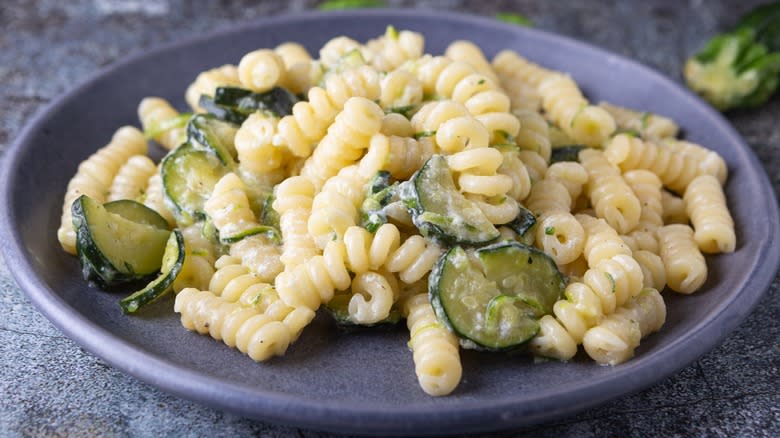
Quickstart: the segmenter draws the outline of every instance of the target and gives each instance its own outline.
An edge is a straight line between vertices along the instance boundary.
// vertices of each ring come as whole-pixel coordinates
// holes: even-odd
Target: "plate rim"
[[[582,411],[612,399],[642,390],[677,372],[723,342],[750,313],[769,288],[780,264],[780,225],[776,198],[765,170],[752,150],[724,117],[688,90],[655,70],[634,60],[573,38],[541,30],[518,27],[473,14],[425,9],[373,9],[328,12],[314,11],[275,15],[245,22],[206,34],[191,36],[145,50],[141,49],[106,66],[39,109],[18,134],[4,155],[0,177],[3,188],[0,192],[0,230],[4,258],[14,279],[37,309],[61,331],[77,344],[117,369],[157,388],[185,399],[266,421],[322,430],[353,433],[442,433],[445,427],[464,432],[487,431],[534,424]],[[248,29],[335,16],[406,18],[432,18],[447,21],[495,26],[521,35],[530,34],[541,39],[607,57],[614,57],[634,68],[639,68],[684,95],[709,120],[723,127],[727,134],[726,143],[737,145],[751,166],[761,171],[748,173],[759,181],[760,197],[774,201],[767,217],[769,233],[759,251],[751,277],[746,280],[739,300],[719,304],[708,318],[652,355],[674,356],[676,361],[646,364],[647,360],[636,359],[614,368],[612,373],[576,388],[541,392],[530,398],[473,403],[466,401],[464,407],[448,407],[445,413],[437,404],[402,406],[378,411],[377,406],[354,402],[328,404],[276,391],[246,388],[184,367],[145,351],[103,329],[80,314],[44,283],[35,272],[19,235],[11,232],[19,227],[8,207],[13,195],[10,182],[18,169],[22,148],[41,127],[50,115],[101,78],[147,57]],[[533,403],[533,409],[524,411],[517,406]]]

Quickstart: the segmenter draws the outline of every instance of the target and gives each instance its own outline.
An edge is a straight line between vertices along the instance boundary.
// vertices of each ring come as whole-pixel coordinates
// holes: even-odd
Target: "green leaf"
[[[534,25],[532,21],[528,18],[522,15],[515,13],[502,12],[496,14],[495,17],[497,20],[516,25],[520,26],[529,27],[533,27]]]
[[[384,7],[385,5],[383,0],[327,0],[319,5],[317,9],[324,10],[337,10],[350,9],[371,8]]]

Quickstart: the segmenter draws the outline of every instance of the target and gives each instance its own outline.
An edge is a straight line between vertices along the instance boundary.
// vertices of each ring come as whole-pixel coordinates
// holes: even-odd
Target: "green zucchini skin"
[[[73,222],[77,237],[77,255],[81,264],[84,278],[89,281],[93,281],[102,287],[106,287],[143,279],[153,274],[159,269],[162,257],[170,231],[131,221],[119,215],[108,212],[102,205],[85,195],[83,195],[74,201],[71,207]]]
[[[528,244],[527,242],[533,240],[533,230],[537,222],[536,216],[529,210],[523,207],[519,207],[519,211],[517,217],[505,225],[513,230],[524,243]]]
[[[259,235],[264,235],[272,242],[276,244],[281,244],[281,235],[279,230],[274,227],[265,225],[259,225],[232,235],[226,236],[219,234],[219,242],[225,244],[230,244],[238,242],[248,237]]]
[[[219,158],[223,165],[230,167],[236,166],[237,153],[234,143],[234,138],[238,129],[234,124],[222,121],[211,115],[198,114],[192,117],[187,125],[186,129],[188,142],[194,146],[199,146],[214,153]]]
[[[500,242],[475,250],[471,256],[461,246],[454,246],[444,253],[433,268],[429,278],[429,297],[437,319],[459,337],[464,348],[495,351],[506,351],[519,348],[538,333],[539,328],[538,319],[545,314],[551,313],[553,304],[560,298],[566,282],[550,257],[540,251],[517,242]]]
[[[154,210],[137,201],[125,199],[104,203],[103,206],[108,212],[119,215],[131,221],[153,226],[159,229],[170,230],[171,228],[167,221]]]
[[[258,111],[268,112],[277,117],[281,117],[292,114],[292,108],[299,100],[293,93],[282,87],[276,87],[262,93],[255,93],[250,90],[237,87],[218,87],[215,92],[214,99],[215,104],[231,108],[238,112],[248,115]]]
[[[570,145],[554,148],[552,149],[550,161],[551,165],[558,162],[572,161],[573,162],[579,162],[578,153],[587,147],[583,145]]]
[[[163,182],[164,199],[176,217],[178,221],[189,224],[206,219],[204,204],[206,200],[210,196],[217,181],[228,172],[228,168],[210,151],[198,149],[189,143],[184,143],[166,156],[161,162],[161,174]]]
[[[212,97],[205,95],[201,95],[198,102],[198,105],[210,114],[220,120],[238,125],[241,125],[246,119],[249,116],[232,108],[216,104]]]
[[[276,228],[278,230],[280,226],[279,221],[280,217],[278,212],[273,208],[273,204],[275,197],[272,193],[269,196],[265,198],[262,208],[262,213],[260,217],[263,224],[269,226]]]
[[[397,193],[398,183],[391,183],[391,176],[389,172],[385,171],[378,171],[368,186],[367,195],[360,208],[361,225],[373,234],[382,225],[388,222],[384,209],[391,201]]]
[[[480,245],[496,240],[501,234],[475,204],[468,200],[457,190],[445,158],[440,155],[433,155],[408,181],[401,184],[399,190],[400,199],[404,202],[412,217],[414,223],[423,235],[446,244]]]
[[[185,246],[183,236],[178,229],[172,232],[166,245],[166,249],[162,259],[161,270],[159,276],[149,283],[143,288],[120,301],[120,306],[124,313],[129,314],[134,313],[142,307],[155,301],[161,298],[171,290],[173,283],[181,270],[185,259]]]

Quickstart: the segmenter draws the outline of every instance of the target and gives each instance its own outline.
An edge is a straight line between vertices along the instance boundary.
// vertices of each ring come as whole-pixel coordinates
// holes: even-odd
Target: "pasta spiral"
[[[160,129],[165,123],[180,117],[180,114],[164,99],[157,97],[145,97],[140,103],[137,110],[139,119],[144,131],[156,133],[152,138],[166,149],[170,150],[175,148],[186,140],[185,128],[182,126],[178,126],[167,129]]]
[[[660,255],[665,267],[668,286],[674,291],[686,294],[690,294],[701,288],[707,277],[707,268],[705,260],[694,239],[694,232],[688,225],[674,224],[657,229],[657,234],[660,250]]]
[[[111,184],[108,195],[107,201],[113,201],[123,199],[129,199],[134,200],[138,199],[143,195],[146,188],[152,175],[156,173],[157,168],[153,161],[145,155],[134,155],[127,160],[120,168]]]
[[[644,249],[657,254],[659,250],[655,236],[655,230],[663,225],[662,182],[654,173],[646,170],[639,169],[623,173],[623,178],[637,197],[642,207],[637,228],[628,235],[623,238],[633,250]]]
[[[513,181],[511,189],[506,193],[517,201],[522,201],[529,195],[531,188],[531,179],[527,168],[523,161],[519,157],[519,153],[513,149],[502,150],[503,159],[501,165],[496,172],[510,177]]]
[[[93,154],[79,165],[76,175],[69,181],[64,198],[60,227],[57,232],[58,239],[63,249],[70,254],[76,254],[76,233],[72,223],[71,205],[80,195],[87,195],[99,202],[103,202],[116,175],[122,165],[135,155],[144,155],[148,152],[146,140],[141,132],[135,128],[126,126],[117,130],[108,144]]]
[[[688,186],[683,197],[686,207],[686,211],[691,220],[694,230],[694,238],[700,250],[707,253],[729,253],[734,251],[736,246],[736,237],[734,227],[734,222],[729,212],[723,190],[715,176],[709,175],[702,175],[695,178]]]
[[[422,85],[418,79],[408,71],[399,69],[391,72],[382,78],[380,84],[381,92],[379,100],[383,109],[390,109],[408,107],[421,103],[423,99],[423,94]]]
[[[669,149],[674,152],[692,157],[698,165],[699,173],[712,175],[716,177],[720,184],[723,185],[728,177],[728,169],[725,160],[715,151],[691,142],[670,138],[666,138],[661,142],[661,146]]]
[[[625,134],[619,134],[610,141],[604,152],[609,161],[624,171],[636,169],[649,169],[658,176],[666,187],[676,192],[683,193],[690,182],[700,173],[698,165],[692,157],[673,151]]]
[[[666,270],[662,260],[659,255],[653,252],[645,250],[638,250],[633,252],[633,256],[642,270],[644,281],[644,287],[656,289],[662,291],[666,285]]]
[[[493,68],[484,55],[481,49],[475,44],[469,41],[463,40],[458,40],[449,44],[445,51],[444,55],[454,61],[459,61],[468,63],[479,73],[485,76],[494,83],[499,83],[499,79]]]
[[[261,112],[256,112],[247,117],[235,134],[234,141],[239,161],[239,165],[242,170],[254,173],[265,173],[279,169],[283,166],[285,157],[285,149],[274,142],[278,133],[277,127],[279,122],[277,118],[266,115]]]
[[[230,255],[239,259],[243,265],[247,267],[259,277],[264,282],[272,282],[275,277],[284,269],[284,265],[281,261],[281,253],[277,245],[268,241],[268,238],[263,235],[255,235],[246,237],[230,245],[229,251]]]
[[[342,112],[337,116],[335,121],[312,155],[306,162],[301,170],[301,176],[307,177],[317,188],[321,188],[326,180],[336,175],[340,169],[358,161],[368,147],[372,136],[379,132],[383,115],[381,108],[373,102],[363,97],[354,97],[347,101]]]
[[[490,197],[504,195],[512,188],[513,181],[511,177],[496,172],[503,162],[503,155],[497,149],[489,148],[475,148],[461,151],[447,157],[449,168],[456,173],[457,185],[462,192]]]
[[[286,269],[291,269],[319,254],[319,250],[307,230],[307,223],[311,213],[311,208],[315,189],[312,183],[305,177],[298,176],[287,179],[275,187],[275,198],[271,207],[280,215],[279,221],[283,244],[282,253],[280,258]]]
[[[292,114],[284,117],[279,121],[278,128],[281,143],[287,146],[294,156],[307,157],[311,154],[313,145],[320,141],[340,111],[345,108],[346,102],[353,97],[363,97],[369,100],[377,100],[380,96],[380,84],[379,77],[376,71],[368,67],[363,66],[336,74],[331,74],[326,78],[324,88],[316,87],[311,88],[308,93],[308,101],[297,102],[293,107]]]
[[[679,129],[678,125],[672,120],[668,118],[654,113],[638,111],[605,102],[600,102],[598,106],[608,112],[614,119],[618,129],[622,131],[632,131],[636,132],[644,139],[654,141],[667,138],[673,138],[677,136]]]
[[[588,181],[587,192],[598,216],[604,219],[621,234],[625,234],[634,229],[639,223],[641,212],[641,205],[638,199],[622,177],[617,167],[608,161],[608,155],[597,150],[591,149],[584,149],[579,154],[580,162],[588,173]]]
[[[665,190],[662,190],[661,198],[663,209],[663,220],[665,224],[688,224],[689,220],[686,210],[686,206],[683,199]]]
[[[564,185],[555,180],[546,178],[534,184],[526,201],[526,206],[539,217],[535,235],[535,244],[549,254],[558,265],[570,263],[579,257],[582,252],[585,241],[585,232],[580,224],[570,212],[571,200],[569,192]]]
[[[388,317],[395,300],[396,294],[385,276],[375,272],[365,272],[355,276],[352,283],[351,290],[352,294],[348,306],[348,312],[351,320],[359,324],[373,324],[382,321]]]
[[[504,50],[494,57],[492,62],[492,66],[499,78],[501,86],[507,93],[510,98],[512,111],[514,112],[527,110],[535,112],[541,110],[541,97],[537,91],[538,83],[533,80],[538,75],[532,74],[537,72],[540,77],[543,72],[539,71],[529,72],[527,68],[528,64],[524,62],[513,52],[509,50]]]
[[[455,389],[460,381],[462,373],[462,367],[459,354],[458,340],[450,331],[439,323],[428,299],[427,293],[420,293],[412,296],[404,301],[403,313],[406,317],[410,335],[409,345],[412,351],[416,374],[420,385],[427,394],[434,396],[440,396],[449,394]]]
[[[264,92],[269,90],[278,84],[285,81],[286,68],[283,59],[271,49],[261,49],[250,52],[243,56],[238,65],[238,76],[241,83],[244,87],[255,92]]]
[[[232,237],[258,226],[257,220],[249,205],[244,183],[236,174],[230,172],[223,176],[215,185],[211,195],[204,204],[204,209],[220,233],[220,237]]]
[[[520,123],[520,129],[516,138],[516,143],[521,149],[535,151],[546,161],[550,162],[551,152],[551,144],[548,135],[549,128],[546,120],[540,114],[535,111],[525,110],[512,111]]]
[[[580,196],[585,185],[588,181],[588,173],[582,165],[576,162],[563,162],[554,163],[548,167],[545,173],[545,179],[557,181],[565,187],[569,194],[572,202],[570,208],[573,208],[576,200]]]
[[[374,40],[369,41],[366,45],[367,49],[371,51],[372,54],[371,65],[380,71],[389,72],[394,70],[406,62],[415,60],[421,57],[424,51],[424,36],[416,32],[406,30],[402,30],[396,33],[388,32],[383,36]]]
[[[639,295],[630,300],[613,314],[607,317],[597,326],[590,329],[585,335],[583,341],[584,349],[592,359],[603,365],[616,365],[633,357],[634,351],[642,338],[660,329],[666,321],[666,306],[663,299],[658,291],[652,288],[642,289]]]
[[[307,228],[309,233],[320,248],[324,248],[330,240],[343,238],[345,232],[348,228],[357,224],[359,217],[359,208],[365,196],[365,191],[364,187],[368,181],[370,176],[362,176],[357,165],[353,165],[341,169],[338,174],[328,179],[320,192],[313,198],[312,213],[307,223]]]
[[[278,321],[254,309],[245,307],[237,303],[225,300],[208,291],[202,291],[192,288],[186,288],[177,295],[174,310],[181,314],[182,324],[185,328],[204,334],[209,333],[214,339],[221,340],[228,346],[236,348],[256,361],[262,361],[285,353],[290,343],[295,340],[300,332],[314,317],[314,312],[305,308],[293,309],[283,320]]]

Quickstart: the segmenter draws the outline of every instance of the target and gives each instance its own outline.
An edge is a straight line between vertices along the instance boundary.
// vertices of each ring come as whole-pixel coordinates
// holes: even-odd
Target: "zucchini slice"
[[[85,279],[93,280],[102,285],[107,286],[140,279],[157,272],[161,266],[161,262],[170,231],[153,226],[129,220],[117,214],[108,212],[101,204],[83,194],[72,203],[73,224],[77,235],[77,252]]]
[[[248,115],[258,111],[268,112],[277,117],[281,117],[292,114],[292,108],[299,100],[295,95],[286,89],[278,86],[265,92],[257,93],[247,89],[236,87],[218,87],[215,91],[214,100],[215,104],[231,108],[241,113]]]
[[[220,120],[238,125],[240,125],[245,121],[249,114],[245,114],[230,107],[219,105],[216,103],[212,97],[205,95],[201,95],[197,104],[206,111],[206,112]]]
[[[475,204],[467,199],[457,190],[445,158],[440,155],[434,155],[413,175],[409,181],[401,184],[400,197],[409,210],[414,223],[423,235],[450,244],[478,245],[493,241],[500,236],[500,233]]]
[[[582,150],[586,148],[586,146],[580,145],[571,145],[567,146],[563,146],[552,149],[550,160],[550,164],[567,161],[579,162],[578,154]]]
[[[179,230],[174,230],[168,239],[163,256],[159,276],[149,283],[142,289],[121,300],[120,305],[124,313],[128,314],[136,312],[140,308],[157,300],[170,291],[174,281],[181,270],[185,259],[185,248],[183,236]]]
[[[477,250],[472,257],[460,246],[453,247],[440,258],[430,275],[429,282],[429,295],[437,318],[459,336],[463,347],[498,351],[512,349],[522,345],[539,332],[538,318],[552,311],[552,305],[560,296],[563,290],[564,282],[553,261],[542,252],[515,242],[502,242]]]
[[[228,170],[215,155],[207,151],[196,149],[189,143],[184,143],[165,157],[162,161],[161,170],[165,198],[178,220],[188,224],[206,218],[204,207],[205,202],[211,194],[216,183]]]
[[[170,226],[166,220],[158,213],[154,210],[137,201],[125,199],[104,203],[103,207],[110,213],[116,214],[134,222],[153,226],[159,229],[166,230],[170,230]]]
[[[566,285],[566,281],[553,260],[549,256],[539,249],[516,242],[502,242],[477,249],[476,254],[482,265],[484,274],[488,280],[496,283],[502,294],[513,296],[521,296],[523,300],[539,310],[538,317],[552,313],[553,306],[561,297]]]
[[[200,145],[204,148],[213,152],[225,166],[232,167],[236,165],[237,152],[235,148],[234,141],[235,136],[238,129],[234,124],[222,121],[213,116],[209,115],[199,114],[191,118],[186,128],[188,141],[194,146]]]
[[[264,235],[272,242],[276,244],[281,244],[281,235],[278,229],[271,226],[263,225],[257,225],[233,234],[227,235],[219,234],[219,242],[225,244],[235,243],[251,236],[260,235]]]
[[[519,211],[517,217],[505,225],[514,231],[518,236],[518,240],[527,245],[530,245],[534,240],[533,230],[537,222],[536,216],[529,210],[523,207],[519,207]]]

